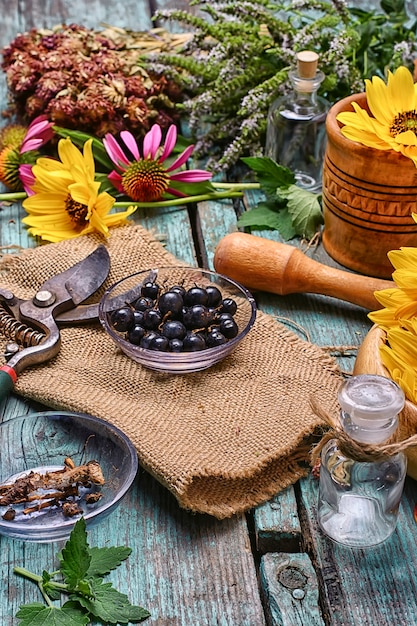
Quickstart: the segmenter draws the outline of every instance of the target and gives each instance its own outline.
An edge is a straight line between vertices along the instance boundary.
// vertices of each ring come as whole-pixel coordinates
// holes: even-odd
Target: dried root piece
[[[0,506],[6,506],[11,507],[4,513],[3,518],[9,520],[14,518],[15,513],[11,505],[35,503],[23,509],[23,514],[27,514],[62,503],[62,510],[65,515],[72,516],[82,513],[81,509],[74,499],[79,496],[79,486],[88,487],[92,485],[103,485],[105,481],[100,464],[95,459],[77,467],[69,456],[64,462],[64,469],[42,473],[33,471],[17,479],[11,484],[0,485]],[[103,494],[99,493],[86,494],[85,501],[90,504],[96,502],[101,498]],[[69,497],[73,499],[68,501]]]

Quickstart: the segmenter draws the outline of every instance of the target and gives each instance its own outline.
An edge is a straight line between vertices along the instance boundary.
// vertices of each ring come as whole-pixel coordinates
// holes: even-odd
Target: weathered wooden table
[[[112,578],[115,585],[129,595],[131,601],[150,609],[151,615],[146,624],[162,626],[261,626],[265,624],[292,626],[377,626],[417,625],[417,525],[412,516],[417,497],[417,484],[407,478],[397,531],[384,545],[371,550],[350,550],[334,544],[319,532],[316,519],[317,481],[309,476],[250,513],[222,521],[203,515],[190,514],[179,508],[175,499],[149,475],[141,470],[131,490],[119,509],[103,523],[90,531],[89,540],[92,545],[131,545],[133,552],[126,566],[119,568]],[[61,2],[1,0],[2,19],[0,46],[10,43],[17,34],[31,28],[73,22],[96,28],[103,23],[140,30],[151,28],[150,15],[158,4],[167,8],[187,7],[187,1],[124,0],[120,3],[103,0]],[[370,326],[364,309],[324,296],[302,295],[280,297],[258,292],[256,296],[259,308],[288,321],[292,330],[305,329],[311,341],[320,346],[360,346]],[[202,203],[194,209],[178,208],[140,212],[136,217],[144,226],[162,234],[170,251],[185,262],[212,267],[215,246],[222,236],[236,229],[236,212],[231,200],[220,204]],[[35,586],[14,575],[13,566],[18,565],[37,571],[52,564],[60,544],[31,544],[0,537],[1,578],[0,597],[0,625],[7,626],[18,622],[14,617],[20,604],[41,599]],[[21,223],[22,209],[16,204],[0,207],[0,244],[3,252],[10,252],[9,246],[34,247]],[[35,407],[13,394],[1,404],[2,419],[29,412]],[[338,355],[342,369],[349,371],[353,368],[355,349]],[[319,247],[307,253],[318,261],[333,264]],[[0,103],[6,104],[6,88],[3,76],[0,82]],[[246,195],[247,207],[258,200],[255,193]]]

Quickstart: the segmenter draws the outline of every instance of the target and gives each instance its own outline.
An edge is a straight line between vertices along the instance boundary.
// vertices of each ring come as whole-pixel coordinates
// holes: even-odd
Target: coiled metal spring
[[[18,320],[12,315],[0,304],[0,331],[4,334],[7,339],[10,339],[23,347],[29,347],[38,345],[47,335],[41,331],[36,330]]]

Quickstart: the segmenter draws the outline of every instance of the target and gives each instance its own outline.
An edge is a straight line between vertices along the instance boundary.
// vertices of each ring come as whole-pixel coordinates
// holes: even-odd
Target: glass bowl
[[[247,335],[255,322],[256,314],[256,306],[254,298],[247,289],[235,281],[223,275],[199,268],[176,266],[167,266],[142,271],[128,276],[111,286],[104,294],[99,305],[99,319],[105,330],[118,347],[129,357],[143,366],[159,372],[180,374],[200,371],[212,366],[228,356]],[[238,328],[236,336],[229,338],[224,344],[193,351],[174,352],[149,349],[130,342],[124,330],[120,332],[114,328],[112,317],[115,311],[124,306],[135,308],[138,300],[142,293],[142,286],[149,282],[157,284],[160,288],[160,294],[178,285],[187,290],[193,287],[217,287],[223,299],[231,299],[235,301],[237,309],[233,316]],[[213,306],[209,301],[210,316],[214,310],[220,311],[221,305]],[[154,308],[162,305],[156,297]],[[165,321],[173,316],[164,313],[163,317]],[[214,323],[208,324],[207,328],[213,327]]]
[[[42,543],[67,539],[76,522],[83,515],[87,528],[103,520],[117,507],[131,485],[137,473],[138,461],[136,449],[124,433],[104,420],[84,414],[58,411],[45,411],[12,418],[0,424],[0,534],[27,541]],[[96,484],[83,478],[72,495],[66,495],[60,501],[50,494],[64,491],[66,483],[74,485],[77,478],[68,474],[73,464],[77,468],[87,465],[90,471],[98,467],[91,461],[96,461],[101,468],[104,484]],[[16,500],[15,488],[17,479],[32,478],[32,488],[38,476],[39,482],[31,492],[36,493],[33,501],[28,494],[20,504],[8,504],[7,499]],[[72,517],[64,513],[65,506],[74,504],[78,505],[80,512]],[[45,484],[46,478],[53,479],[49,484]],[[86,472],[76,469],[77,474]],[[14,519],[9,519],[14,512]]]

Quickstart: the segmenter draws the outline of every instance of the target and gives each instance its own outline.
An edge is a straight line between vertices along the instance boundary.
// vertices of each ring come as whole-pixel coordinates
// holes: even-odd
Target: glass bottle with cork
[[[342,384],[339,394],[341,434],[325,442],[321,450],[318,520],[321,528],[331,539],[343,545],[363,548],[379,544],[388,539],[395,530],[407,467],[406,457],[400,446],[386,446],[397,430],[399,414],[403,408],[405,400],[404,393],[393,380],[378,375],[360,375],[352,377]]]
[[[320,193],[322,184],[322,170],[326,141],[325,119],[331,104],[324,98],[316,94],[325,77],[318,67],[319,56],[316,52],[304,50],[297,54],[297,68],[289,71],[289,77],[293,88],[292,93],[277,98],[272,104],[268,113],[265,154],[278,163],[291,169],[295,175],[297,185],[312,192]]]

